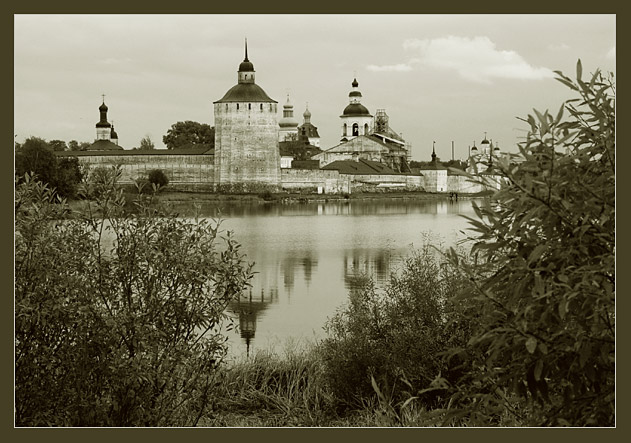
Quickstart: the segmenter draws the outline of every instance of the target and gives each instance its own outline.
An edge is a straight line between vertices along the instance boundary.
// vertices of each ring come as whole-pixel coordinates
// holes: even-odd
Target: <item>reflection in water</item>
[[[390,200],[288,204],[222,204],[223,229],[234,231],[236,240],[240,243],[248,261],[255,263],[251,290],[230,305],[230,310],[239,324],[239,332],[229,334],[230,352],[235,355],[250,354],[253,347],[281,349],[287,339],[319,339],[324,336],[323,327],[328,319],[347,301],[349,291],[354,289],[354,276],[365,275],[372,277],[378,286],[383,286],[414,248],[421,246],[424,234],[430,232],[441,239],[445,245],[453,244],[459,237],[458,232],[467,228],[468,222],[459,214],[472,213],[471,200],[461,200],[454,202],[443,200]],[[217,217],[219,208],[211,205],[202,211],[206,217]]]

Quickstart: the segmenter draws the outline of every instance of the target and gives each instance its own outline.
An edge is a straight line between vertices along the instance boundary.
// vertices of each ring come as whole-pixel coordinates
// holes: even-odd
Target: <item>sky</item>
[[[162,138],[174,123],[189,120],[214,125],[213,104],[237,83],[237,69],[244,56],[244,39],[248,40],[248,55],[256,70],[256,82],[278,103],[279,120],[288,95],[300,124],[307,102],[324,150],[339,144],[341,136],[341,113],[348,103],[352,80],[357,77],[364,104],[374,116],[377,109],[385,109],[391,128],[411,144],[413,160],[431,160],[432,145],[442,161],[454,159],[465,159],[472,144],[479,145],[486,135],[504,151],[517,152],[517,145],[526,135],[527,125],[521,120],[534,110],[557,112],[566,99],[574,98],[570,90],[554,79],[557,69],[574,78],[577,60],[581,59],[585,77],[597,69],[615,73],[616,16],[612,14],[582,15],[378,15],[29,15],[14,15],[14,132],[17,143],[34,136],[50,140],[94,141],[103,93],[121,145],[127,149],[139,146],[141,138],[149,136],[158,148],[165,148]]]

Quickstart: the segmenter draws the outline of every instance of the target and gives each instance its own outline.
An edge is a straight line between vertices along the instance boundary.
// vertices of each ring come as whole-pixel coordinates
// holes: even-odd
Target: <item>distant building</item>
[[[484,138],[480,144],[480,148],[476,147],[474,140],[474,146],[470,148],[470,153],[468,161],[469,165],[467,168],[467,172],[474,173],[484,173],[492,166],[493,162],[504,157],[510,156],[510,154],[501,152],[498,142],[494,144],[492,140],[487,139],[486,132]]]
[[[288,93],[286,103],[283,107],[283,117],[278,121],[279,127],[279,136],[278,141],[281,142],[286,141],[297,140],[298,136],[298,128],[299,122],[294,118],[293,109],[293,104],[291,104]]]
[[[100,119],[96,124],[96,137],[95,142],[86,148],[88,151],[99,151],[122,150],[124,149],[118,144],[118,136],[114,129],[113,125],[108,122],[107,117],[108,108],[103,99],[102,105],[99,106]]]
[[[238,83],[228,91],[221,99],[214,102],[215,140],[215,183],[221,187],[239,184],[254,191],[261,186],[280,187],[280,160],[278,142],[277,102],[269,97],[262,88],[255,83],[255,72],[253,64],[248,59],[246,40],[244,61],[238,67]]]
[[[365,106],[361,104],[362,95],[358,88],[358,83],[356,77],[352,83],[352,90],[349,94],[349,103],[343,111],[343,113],[340,117],[342,121],[342,134],[341,141],[348,141],[355,137],[362,135],[368,135],[372,129],[373,117]]]
[[[448,168],[441,163],[436,155],[434,146],[433,146],[430,164],[422,165],[420,168],[420,172],[424,177],[424,186],[426,191],[431,192],[448,192]]]
[[[305,140],[311,145],[315,146],[319,148],[320,146],[320,137],[317,128],[311,122],[311,113],[308,108],[308,103],[305,111],[303,114],[303,124],[297,128],[299,140]]]

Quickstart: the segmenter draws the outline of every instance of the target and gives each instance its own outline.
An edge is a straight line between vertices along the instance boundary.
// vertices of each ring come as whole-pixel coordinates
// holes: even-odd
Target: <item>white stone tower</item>
[[[362,95],[358,88],[358,83],[355,77],[352,83],[352,90],[349,94],[349,105],[347,105],[340,117],[342,121],[342,141],[347,141],[360,135],[369,135],[372,129],[373,121],[373,117],[367,108],[361,104]]]
[[[269,97],[262,88],[255,83],[255,73],[253,65],[248,59],[246,39],[245,48],[245,59],[238,67],[238,83],[225,93],[223,98],[214,102],[215,142],[215,182],[221,188],[236,188],[241,184],[246,191],[256,191],[264,187],[278,188],[280,184],[280,158],[278,144],[277,102]]]
[[[111,124],[107,120],[107,114],[108,108],[104,102],[104,95],[102,104],[99,108],[100,116],[100,121],[96,125],[96,140],[105,140],[109,141],[111,136]]]
[[[290,101],[288,93],[286,103],[283,107],[283,117],[279,121],[279,141],[288,141],[297,139],[299,122],[294,118],[293,104]]]

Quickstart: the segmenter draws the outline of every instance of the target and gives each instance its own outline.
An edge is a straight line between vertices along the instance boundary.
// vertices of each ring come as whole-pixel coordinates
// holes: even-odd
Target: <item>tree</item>
[[[115,188],[121,169],[111,169],[94,175],[86,187],[88,205],[85,214],[70,216],[66,203],[54,204],[55,196],[48,186],[29,177],[16,187],[15,270],[15,423],[19,426],[194,426],[212,401],[215,371],[225,354],[225,338],[219,333],[226,306],[247,284],[252,272],[230,234],[221,232],[219,223],[202,220],[186,220],[148,205],[148,197],[140,196],[137,215],[126,214],[121,190]]]
[[[170,149],[188,148],[205,146],[210,148],[214,147],[214,139],[215,129],[207,124],[204,124],[192,121],[187,121],[183,122],[178,122],[172,125],[167,134],[163,136],[163,143]]]
[[[451,355],[466,354],[471,361],[470,372],[452,387],[452,412],[490,418],[509,409],[529,425],[613,426],[615,410],[615,88],[612,76],[607,77],[597,70],[588,80],[582,80],[582,65],[578,61],[576,82],[557,71],[558,80],[579,96],[567,102],[555,116],[537,111],[525,120],[531,128],[526,141],[519,146],[521,163],[500,158],[493,163],[496,174],[502,175],[505,183],[486,205],[475,208],[477,216],[472,218],[474,266],[463,264],[458,253],[450,253],[451,263],[467,272],[476,290],[461,294],[462,317],[477,315],[477,326],[466,350],[452,350]],[[516,401],[517,397],[529,402]]]
[[[16,153],[15,160],[15,172],[18,177],[22,177],[27,173],[32,173],[41,181],[55,187],[56,181],[56,173],[57,165],[56,158],[47,142],[43,139],[38,137],[28,137]]]
[[[68,150],[68,146],[67,146],[65,141],[59,140],[52,140],[48,142],[49,146],[51,147],[53,151],[63,151]]]
[[[68,150],[73,151],[81,151],[85,150],[90,146],[90,142],[77,142],[76,140],[72,140],[68,142]]]
[[[38,179],[52,188],[62,197],[75,198],[77,191],[77,187],[83,176],[79,163],[77,158],[58,158],[54,155],[50,144],[43,139],[36,137],[30,137],[24,143],[16,152],[15,161],[15,174],[20,180],[27,173],[35,175]]]
[[[155,145],[151,139],[149,135],[148,135],[144,137],[143,137],[140,142],[140,148],[138,149],[145,150],[151,150],[155,149]]]

